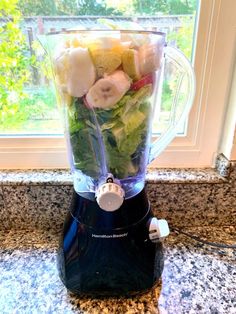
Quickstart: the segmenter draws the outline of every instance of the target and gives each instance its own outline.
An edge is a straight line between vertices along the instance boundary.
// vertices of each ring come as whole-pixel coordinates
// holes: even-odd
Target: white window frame
[[[193,64],[195,69],[197,86],[195,101],[190,114],[186,136],[176,137],[163,153],[152,162],[150,167],[212,167],[214,164],[214,158],[219,149],[219,143],[224,120],[224,115],[226,110],[235,57],[236,21],[235,17],[236,7],[236,0],[202,0],[200,5],[195,55]],[[57,168],[65,168],[69,167],[66,150],[65,140],[63,136],[35,136],[19,137],[0,137],[0,169]]]

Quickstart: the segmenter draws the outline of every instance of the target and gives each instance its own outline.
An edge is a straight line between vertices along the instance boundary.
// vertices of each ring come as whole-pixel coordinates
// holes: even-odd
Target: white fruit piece
[[[154,43],[152,44],[144,45],[139,48],[139,57],[140,71],[142,76],[146,75],[157,70],[160,67],[162,55],[162,46],[157,44],[158,43]]]
[[[124,95],[129,89],[131,84],[130,78],[121,70],[117,70],[112,75],[108,75],[104,78],[98,80],[90,89],[86,97],[87,101],[92,107],[99,108],[108,109],[115,105]]]
[[[67,86],[68,94],[74,97],[81,97],[86,94],[95,81],[96,75],[96,71],[89,53],[87,48],[76,47],[78,48],[71,49],[68,58],[68,67],[67,82]]]
[[[135,81],[140,79],[141,77],[139,66],[139,61],[138,52],[134,49],[128,49],[124,51],[122,55],[122,63],[123,69],[128,75],[130,77]]]
[[[55,76],[56,82],[61,90],[63,91],[67,91],[67,85],[66,87],[68,76],[68,63],[69,49],[64,49],[62,52],[61,50],[59,55],[59,52],[56,58],[55,56],[54,62],[54,66]]]

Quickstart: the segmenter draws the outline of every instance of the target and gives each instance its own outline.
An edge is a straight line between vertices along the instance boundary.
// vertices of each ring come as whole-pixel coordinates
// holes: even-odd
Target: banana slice
[[[92,51],[91,52],[92,57],[97,73],[98,77],[102,77],[105,74],[110,74],[113,72],[120,66],[121,62],[121,54],[116,52],[109,49],[100,49]]]
[[[130,78],[121,70],[116,70],[112,75],[108,75],[104,78],[98,80],[90,89],[86,97],[88,104],[93,107],[98,108],[108,109],[115,105],[124,95],[129,89],[131,84]]]
[[[140,79],[141,77],[139,66],[139,60],[138,53],[136,50],[132,49],[128,49],[124,51],[122,55],[122,61],[123,69],[132,79],[136,81]]]
[[[157,43],[153,43],[153,44],[144,45],[139,48],[139,57],[140,71],[142,76],[143,76],[152,72],[156,71],[160,67],[162,55],[162,45],[158,45]]]
[[[78,48],[71,49],[68,58],[68,72],[66,76],[67,78],[66,82],[68,94],[75,97],[81,97],[86,94],[95,81],[96,76],[96,72],[89,52],[87,48],[76,47]]]

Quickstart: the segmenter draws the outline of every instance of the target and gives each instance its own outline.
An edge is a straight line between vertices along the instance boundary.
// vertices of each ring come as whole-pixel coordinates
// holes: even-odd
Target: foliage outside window
[[[27,95],[24,91],[24,87],[30,81],[30,76],[29,65],[33,63],[34,60],[28,55],[28,49],[25,38],[20,28],[21,14],[16,6],[17,0],[10,1],[5,0],[0,1],[0,16],[3,20],[3,23],[0,28],[0,122],[3,129],[9,125],[13,127],[17,127],[19,122],[28,118],[27,113],[27,108],[21,106],[27,99]],[[13,119],[17,113],[18,119]],[[24,108],[26,110],[19,110]]]

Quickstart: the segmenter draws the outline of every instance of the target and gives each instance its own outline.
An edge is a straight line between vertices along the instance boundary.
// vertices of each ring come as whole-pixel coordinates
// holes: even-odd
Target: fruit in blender
[[[132,79],[136,81],[140,79],[141,77],[139,66],[139,61],[138,52],[134,49],[128,49],[124,51],[122,55],[122,63],[123,69]]]
[[[116,70],[113,74],[105,76],[105,77],[100,79],[92,86],[87,94],[86,99],[89,105],[96,108],[101,108],[106,109],[111,107],[115,105],[124,95],[129,89],[131,84],[130,78],[121,70]]]
[[[96,75],[95,68],[87,48],[78,47],[70,50],[68,61],[68,76],[67,85],[68,93],[72,96],[77,97],[81,97],[86,94],[95,81]]]
[[[95,65],[98,77],[102,77],[105,74],[110,74],[113,72],[120,66],[121,62],[121,56],[120,54],[113,51],[106,49],[107,50],[102,50],[98,49],[100,50],[91,50],[91,53],[94,64]]]
[[[160,49],[158,44],[156,43],[152,43],[154,44],[149,44],[141,46],[139,49],[139,57],[140,71],[142,76],[146,75],[157,70],[159,67],[160,69],[160,62],[162,54],[162,52]]]

